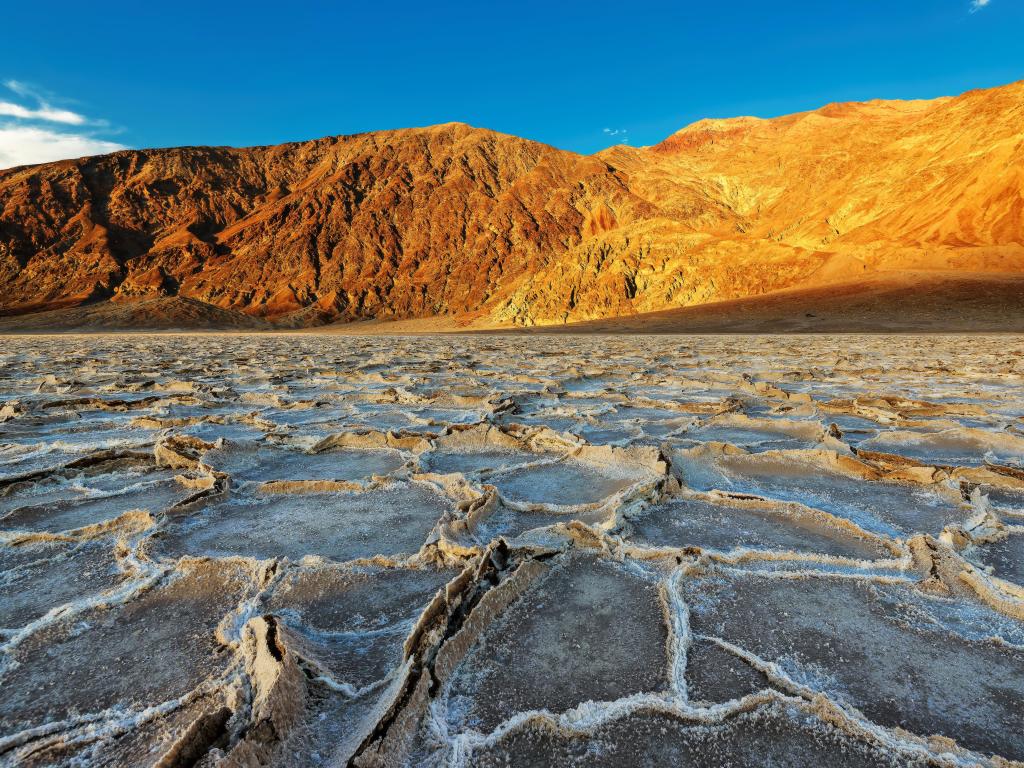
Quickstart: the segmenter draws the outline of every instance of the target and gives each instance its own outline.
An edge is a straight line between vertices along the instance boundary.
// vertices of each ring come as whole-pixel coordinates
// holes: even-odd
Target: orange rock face
[[[173,295],[295,326],[351,319],[460,315],[500,323],[530,325],[602,318],[757,295],[784,288],[851,282],[888,271],[1024,272],[1024,83],[932,101],[840,104],[771,120],[748,118],[700,121],[651,148],[614,147],[589,158],[523,139],[458,124],[332,138],[270,147],[142,150],[0,171],[0,314],[16,314],[107,299],[122,303]]]

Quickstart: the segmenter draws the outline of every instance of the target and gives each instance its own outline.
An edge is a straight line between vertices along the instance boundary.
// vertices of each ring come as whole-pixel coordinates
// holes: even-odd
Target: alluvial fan
[[[7,337],[0,357],[0,765],[61,766],[880,765],[1006,766],[1024,762],[1024,343],[1020,337],[348,337],[281,335]]]

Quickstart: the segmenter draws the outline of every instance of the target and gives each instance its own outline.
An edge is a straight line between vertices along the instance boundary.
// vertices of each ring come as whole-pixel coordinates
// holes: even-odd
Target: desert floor
[[[501,765],[1001,765],[1024,756],[1024,337],[1008,335],[814,335],[768,336],[203,334],[6,336],[0,353],[0,764],[8,765]]]

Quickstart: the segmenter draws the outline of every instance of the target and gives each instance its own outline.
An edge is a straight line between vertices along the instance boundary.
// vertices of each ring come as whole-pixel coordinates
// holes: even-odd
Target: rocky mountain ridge
[[[244,149],[201,147],[130,151],[0,171],[0,314],[16,315],[107,300],[117,303],[176,296],[294,328],[351,320],[451,316],[498,325],[544,325],[631,315],[767,294],[778,290],[855,282],[873,275],[923,270],[963,274],[1024,272],[1024,82],[931,101],[831,104],[819,110],[771,119],[700,120],[651,148],[614,147],[590,157],[460,123]]]

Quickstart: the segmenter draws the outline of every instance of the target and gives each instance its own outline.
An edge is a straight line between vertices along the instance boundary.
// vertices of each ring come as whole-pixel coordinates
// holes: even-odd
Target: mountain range
[[[932,100],[843,103],[782,117],[700,120],[651,147],[616,146],[588,157],[510,135],[457,123],[251,148],[203,147],[133,150],[0,171],[0,314],[16,324],[32,315],[71,327],[86,317],[120,317],[123,324],[171,323],[290,328],[359,321],[441,319],[451,327],[487,328],[551,326],[626,318],[694,316],[699,307],[733,307],[731,318],[774,297],[803,296],[791,311],[812,319],[846,297],[892,285],[905,287],[905,295],[939,296],[931,312],[938,326],[958,309],[954,296],[977,288],[993,300],[987,329],[1024,323],[1024,89],[1024,82]],[[901,298],[876,306],[877,312],[899,313]],[[961,286],[940,296],[929,285]],[[807,296],[817,296],[814,312],[804,310]]]

